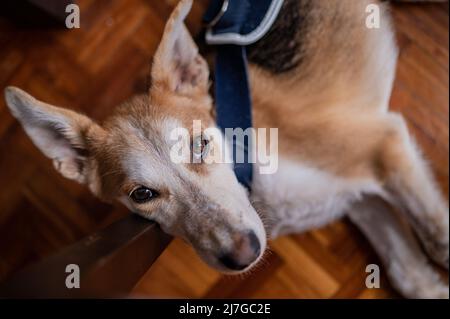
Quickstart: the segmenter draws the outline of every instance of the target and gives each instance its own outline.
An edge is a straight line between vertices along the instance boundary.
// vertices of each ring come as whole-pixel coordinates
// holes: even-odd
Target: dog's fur
[[[228,271],[216,258],[219,251],[235,248],[238,234],[247,229],[254,230],[264,251],[267,235],[271,238],[320,226],[347,214],[369,239],[385,264],[391,283],[406,297],[448,297],[448,287],[433,268],[427,256],[448,269],[449,241],[449,223],[448,206],[441,195],[401,116],[387,110],[395,71],[397,53],[387,5],[379,2],[382,17],[380,30],[365,27],[365,8],[372,0],[352,1],[285,0],[280,16],[270,31],[261,41],[249,47],[250,75],[253,103],[254,127],[279,128],[279,170],[273,175],[258,175],[256,165],[251,198],[237,181],[229,164],[173,164],[169,157],[171,130],[177,127],[191,127],[193,120],[201,119],[203,127],[214,126],[213,103],[209,93],[209,70],[182,21],[190,10],[192,0],[182,0],[169,19],[160,45],[155,56],[151,74],[152,84],[148,95],[136,97],[123,105],[101,126],[83,115],[40,102],[17,88],[6,88],[7,105],[37,146],[54,161],[56,169],[65,176],[87,185],[93,193],[105,200],[119,199],[133,211],[158,222],[164,230],[187,240],[209,264],[223,271]],[[160,196],[151,202],[136,205],[127,196],[138,184],[159,190]],[[266,208],[258,215],[249,201],[260,202]],[[249,262],[249,269],[260,259]]]

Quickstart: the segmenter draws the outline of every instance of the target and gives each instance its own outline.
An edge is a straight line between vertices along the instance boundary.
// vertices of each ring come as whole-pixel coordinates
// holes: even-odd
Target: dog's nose
[[[248,231],[238,235],[233,236],[234,242],[234,247],[232,247],[230,251],[220,256],[219,260],[223,265],[229,269],[234,270],[242,270],[246,268],[256,260],[259,256],[261,252],[261,245],[259,240],[256,235],[253,231]]]
[[[250,231],[248,234],[248,239],[250,243],[250,246],[252,250],[256,257],[258,257],[261,251],[261,245],[259,240],[256,235],[253,231]]]

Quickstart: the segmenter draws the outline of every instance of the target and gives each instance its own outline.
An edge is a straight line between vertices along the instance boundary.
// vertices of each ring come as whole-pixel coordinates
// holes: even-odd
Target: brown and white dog
[[[209,69],[183,22],[191,7],[193,0],[182,0],[172,14],[167,24],[151,70],[152,84],[148,95],[135,97],[120,107],[101,126],[83,115],[38,101],[18,88],[8,87],[5,91],[7,105],[39,149],[53,161],[56,169],[66,177],[87,185],[94,194],[107,201],[118,199],[133,211],[159,223],[163,230],[186,240],[208,264],[224,272],[237,273],[249,269],[259,261],[266,247],[266,238],[303,231],[329,223],[347,214],[368,238],[383,261],[392,284],[406,297],[448,298],[448,287],[431,265],[429,258],[448,269],[449,243],[449,210],[400,115],[387,111],[395,71],[397,51],[386,3],[377,3],[381,10],[381,28],[372,30],[365,26],[366,7],[372,0],[315,1],[311,0],[286,0],[274,25],[262,40],[248,48],[255,128],[279,128],[279,162],[276,174],[258,175],[256,164],[251,196],[238,182],[229,163],[174,164],[169,153],[174,142],[169,135],[178,127],[191,127],[194,120],[201,120],[202,127],[215,127],[213,100],[209,94]],[[190,135],[190,141],[199,141],[201,157],[209,157],[204,148],[220,150],[217,141]],[[259,214],[252,205],[254,200],[266,207]]]

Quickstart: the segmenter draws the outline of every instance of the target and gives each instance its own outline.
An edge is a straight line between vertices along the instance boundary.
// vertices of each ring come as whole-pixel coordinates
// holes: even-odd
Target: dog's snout
[[[252,231],[248,231],[238,235],[235,235],[233,239],[234,245],[231,250],[220,256],[219,260],[223,265],[229,269],[238,271],[246,268],[250,265],[260,256],[261,250],[261,244],[256,234]]]

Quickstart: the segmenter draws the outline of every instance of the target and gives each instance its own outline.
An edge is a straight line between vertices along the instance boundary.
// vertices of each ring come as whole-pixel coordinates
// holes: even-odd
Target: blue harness
[[[279,13],[284,0],[211,0],[210,5],[204,16],[204,21],[207,25],[206,40],[207,44],[218,46],[215,64],[215,92],[217,124],[223,130],[240,128],[245,130],[252,127],[252,106],[248,77],[246,47],[262,38],[269,30]],[[233,154],[234,172],[239,182],[250,190],[253,172],[250,153],[253,149],[251,137],[244,140],[244,145],[236,145],[236,139],[232,140]],[[242,151],[244,155],[244,163],[239,163],[236,159],[237,151]]]

